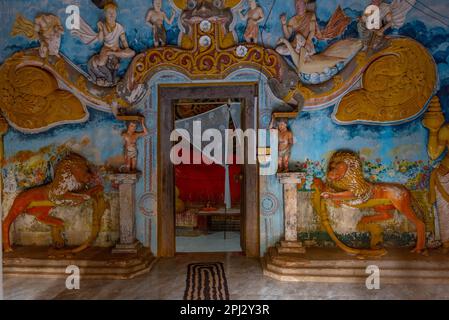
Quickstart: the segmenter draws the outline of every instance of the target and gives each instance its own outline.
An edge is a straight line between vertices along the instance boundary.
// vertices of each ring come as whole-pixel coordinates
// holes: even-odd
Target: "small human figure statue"
[[[278,130],[278,172],[289,172],[289,161],[292,147],[294,143],[293,134],[288,128],[288,123],[287,119],[282,118],[278,120],[277,128]],[[274,124],[274,117],[271,123]],[[273,124],[271,127],[273,128]]]
[[[143,131],[136,131],[137,127],[137,123],[133,121],[128,126],[126,131],[122,134],[124,140],[125,162],[126,170],[129,172],[136,172],[137,156],[138,153],[137,148],[137,142],[138,138],[148,135],[147,129],[144,122],[144,119],[141,119],[141,124]]]
[[[156,47],[165,46],[167,42],[166,35],[166,31],[164,25],[164,20],[169,26],[173,23],[175,16],[175,9],[172,10],[171,18],[169,20],[165,12],[162,11],[162,0],[153,0],[153,7],[148,12],[146,18],[146,23],[153,29],[154,45]]]
[[[257,43],[259,31],[259,25],[265,18],[263,9],[258,4],[255,0],[247,0],[249,6],[249,10],[244,14],[240,11],[239,13],[242,20],[246,20],[247,24],[244,36],[245,41],[249,43]]]

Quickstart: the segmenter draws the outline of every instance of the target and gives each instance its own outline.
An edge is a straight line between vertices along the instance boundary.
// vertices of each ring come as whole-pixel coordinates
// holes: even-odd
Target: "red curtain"
[[[175,181],[180,193],[180,199],[187,202],[206,204],[209,200],[213,206],[224,206],[224,196],[225,174],[225,170],[223,166],[215,164],[208,165],[203,163],[201,164],[183,164],[175,166]],[[229,165],[230,177],[231,198],[233,207],[240,204],[241,190],[241,183],[240,179],[241,171],[241,165]]]

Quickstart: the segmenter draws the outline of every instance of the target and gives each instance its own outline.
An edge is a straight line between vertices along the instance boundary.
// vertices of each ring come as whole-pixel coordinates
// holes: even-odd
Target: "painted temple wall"
[[[429,160],[427,153],[427,142],[428,132],[421,124],[421,118],[396,126],[339,125],[332,121],[333,106],[319,110],[305,110],[296,119],[288,122],[295,138],[290,165],[290,169],[305,171],[310,176],[323,177],[329,154],[338,149],[351,149],[360,152],[365,161],[365,175],[372,181],[398,182],[406,185],[424,200],[429,183],[430,172],[435,164]],[[126,126],[113,118],[111,114],[89,109],[90,117],[86,123],[61,126],[39,134],[23,134],[11,128],[4,138],[6,164],[3,170],[4,189],[3,214],[7,212],[16,193],[29,185],[45,181],[49,173],[38,157],[49,158],[55,148],[66,145],[82,154],[95,164],[103,168],[119,166],[122,160],[123,146],[120,134]],[[164,83],[193,83],[186,76],[170,71],[163,71],[148,81],[149,93],[136,108],[145,116],[150,135],[138,141],[138,168],[143,174],[137,185],[136,210],[137,238],[146,246],[151,246],[153,252],[157,252],[157,107],[157,85]],[[440,86],[439,94],[444,112],[449,109],[449,29],[417,10],[412,10],[399,34],[417,39],[431,52],[438,66]],[[13,37],[9,34],[18,12],[32,20],[36,14],[44,11],[56,14],[65,22],[65,7],[73,2],[69,0],[18,1],[0,0],[1,21],[3,26],[0,30],[0,63],[15,52],[38,45],[22,37]],[[260,177],[260,232],[261,254],[283,236],[283,210],[282,187],[275,176]],[[151,29],[143,23],[151,1],[141,0],[119,1],[118,21],[124,26],[130,47],[137,52],[141,52],[153,46]],[[303,192],[299,193],[299,235],[314,244],[325,245],[330,241],[323,234],[318,218],[311,208],[309,191],[311,182],[310,178]],[[268,125],[272,111],[279,103],[266,84],[266,76],[261,76],[254,70],[242,70],[229,76],[224,82],[261,81],[259,96],[259,127],[263,128]],[[358,234],[355,226],[361,215],[367,214],[354,209],[335,208],[330,210],[330,218],[337,233],[344,235],[349,242],[364,241],[363,235]],[[23,217],[15,223],[14,238],[18,244],[46,244],[50,241],[48,229],[35,222],[32,217]],[[82,208],[59,208],[56,214],[71,222],[66,233],[70,244],[78,244],[88,233],[89,211]],[[109,206],[97,244],[106,246],[114,242],[118,235],[117,219],[118,209],[117,190],[109,181],[106,190]],[[86,46],[66,31],[62,39],[61,52],[78,66],[85,70],[88,59],[100,49],[98,45]],[[294,12],[294,1],[278,1],[264,27],[263,38],[266,46],[274,47],[282,32],[278,16],[283,12]],[[317,17],[326,22],[339,3],[350,17],[356,18],[367,5],[369,1],[339,0],[317,0]],[[386,224],[393,244],[403,244],[411,239],[408,232],[413,231],[404,217],[396,214],[394,219]],[[93,27],[101,16],[103,12],[87,0],[79,0],[81,16]],[[180,30],[177,17],[172,25],[167,27],[168,44],[176,45]],[[442,14],[449,16],[449,9],[444,1],[430,0],[425,3]],[[236,13],[235,31],[242,42],[245,25]],[[267,15],[272,2],[268,0],[258,0]],[[427,225],[433,231],[433,215],[430,210]],[[169,1],[163,1],[163,8],[167,13],[171,12]],[[356,35],[354,22],[345,33]],[[122,75],[130,62],[126,60],[121,65]],[[26,165],[19,165],[21,155],[26,155]],[[325,45],[320,41],[318,48]],[[30,174],[36,181],[30,181]]]
[[[17,194],[24,189],[47,182],[52,172],[52,165],[56,160],[58,150],[69,149],[81,154],[100,169],[100,174],[106,191],[107,208],[102,219],[102,228],[95,245],[102,246],[111,246],[118,240],[118,217],[119,211],[118,188],[110,183],[105,167],[116,168],[123,162],[121,132],[125,129],[124,125],[118,122],[110,115],[91,110],[89,122],[78,125],[68,125],[52,129],[44,133],[33,135],[21,133],[11,128],[4,138],[6,162],[3,169],[3,182],[4,186],[3,199],[3,215],[7,214]],[[92,219],[92,207],[90,201],[83,205],[74,207],[64,206],[55,208],[52,215],[65,221],[67,245],[78,245],[84,242],[90,234]],[[22,214],[15,223],[12,238],[15,243],[21,245],[47,245],[51,243],[50,227],[36,221],[34,217]]]
[[[90,202],[85,203],[87,204],[71,208],[65,207],[56,207],[51,215],[65,221],[65,229],[66,245],[71,246],[78,246],[85,242],[89,237],[91,233],[92,215],[92,207]],[[52,242],[50,227],[38,222],[34,217],[27,215],[22,215],[14,222],[14,228],[12,232],[12,238],[15,244],[26,246],[32,245],[41,246],[50,246]],[[113,192],[106,196],[109,207],[105,212],[102,218],[101,225],[101,229],[97,238],[93,243],[94,246],[103,247],[110,247],[115,245],[119,238],[119,210],[118,195]],[[9,207],[6,203],[4,207]]]

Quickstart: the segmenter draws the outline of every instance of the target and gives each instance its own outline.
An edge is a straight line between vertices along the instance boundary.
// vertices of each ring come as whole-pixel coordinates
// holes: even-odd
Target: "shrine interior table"
[[[216,210],[212,211],[200,210],[197,215],[198,215],[199,220],[198,221],[198,227],[200,230],[209,231],[209,223],[211,218],[214,217],[224,217],[225,224],[224,231],[224,239],[226,239],[226,235],[227,229],[226,227],[227,223],[227,218],[234,217],[240,217],[241,213],[240,208],[232,208],[228,209],[224,208],[219,208]]]

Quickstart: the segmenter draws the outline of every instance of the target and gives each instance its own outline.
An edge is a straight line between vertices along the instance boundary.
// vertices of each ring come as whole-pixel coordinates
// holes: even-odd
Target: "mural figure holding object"
[[[338,246],[348,253],[372,256],[381,256],[387,252],[378,246],[382,243],[382,231],[376,223],[394,218],[392,211],[397,210],[404,215],[415,226],[417,234],[417,243],[412,252],[427,254],[426,245],[425,224],[416,214],[412,205],[420,207],[408,189],[399,184],[387,183],[372,183],[366,180],[363,175],[362,162],[356,153],[349,151],[339,151],[334,153],[329,161],[326,183],[319,179],[315,179],[313,187],[316,191],[313,202],[315,209],[321,216],[321,220],[327,231]],[[363,217],[358,224],[359,230],[371,232],[371,250],[363,250],[350,248],[338,240],[329,223],[326,210],[325,203],[322,199],[329,199],[339,206],[343,204],[350,207],[359,208],[373,208],[378,214]]]
[[[82,19],[80,19],[80,29],[71,31],[73,35],[77,36],[86,44],[90,44],[96,41],[103,43],[103,46],[99,54],[94,55],[88,62],[88,68],[89,74],[94,82],[98,85],[108,87],[113,86],[117,84],[117,72],[120,66],[120,60],[124,58],[132,58],[136,54],[133,50],[129,48],[125,32],[124,27],[116,21],[117,15],[117,5],[113,2],[109,2],[104,6],[105,20],[97,23],[98,32],[93,31],[87,23]]]
[[[277,120],[278,134],[278,173],[285,172],[289,172],[289,162],[294,141],[293,133],[288,129],[288,123],[287,119],[282,118]],[[270,128],[274,128],[275,119],[273,118],[271,123]]]
[[[77,206],[82,204],[91,199],[93,200],[93,216],[91,236],[82,245],[70,252],[78,252],[83,250],[89,246],[97,237],[100,230],[101,218],[105,209],[105,203],[103,193],[103,186],[96,183],[96,176],[92,171],[87,160],[83,157],[74,153],[70,153],[56,165],[53,181],[44,185],[28,189],[20,193],[15,199],[6,217],[4,218],[2,227],[3,249],[6,253],[12,251],[10,236],[10,227],[17,217],[23,213],[35,216],[37,220],[51,227],[51,233],[54,246],[58,249],[64,247],[65,242],[62,234],[64,230],[64,221],[50,215],[53,209],[58,206]]]

